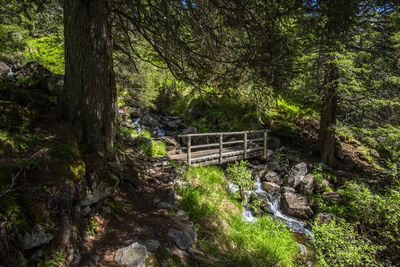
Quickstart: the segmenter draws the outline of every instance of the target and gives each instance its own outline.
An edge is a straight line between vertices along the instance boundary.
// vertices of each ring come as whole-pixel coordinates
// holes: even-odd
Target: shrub
[[[376,266],[377,264],[375,259],[377,251],[381,248],[370,243],[372,242],[362,236],[358,235],[358,233],[354,231],[354,225],[348,223],[344,220],[331,221],[329,224],[323,224],[319,225],[317,219],[312,226],[314,237],[312,245],[316,255],[316,266]]]

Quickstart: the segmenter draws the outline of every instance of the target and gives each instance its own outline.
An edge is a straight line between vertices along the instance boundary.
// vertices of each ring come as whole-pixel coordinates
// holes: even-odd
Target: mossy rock
[[[77,142],[73,141],[69,141],[69,142],[58,144],[51,149],[51,154],[56,158],[59,163],[59,167],[58,169],[59,173],[58,177],[63,180],[70,180],[74,182],[80,181],[84,179],[85,174],[86,170],[86,166],[85,163],[81,157],[79,151],[79,146]]]
[[[34,120],[34,114],[31,110],[16,103],[11,101],[4,101],[0,100],[0,126],[6,127],[9,126],[27,125],[32,123]]]

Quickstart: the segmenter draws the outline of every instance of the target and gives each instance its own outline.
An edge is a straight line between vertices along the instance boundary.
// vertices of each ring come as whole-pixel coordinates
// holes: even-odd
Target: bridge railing
[[[266,158],[267,154],[267,136],[268,130],[257,130],[255,131],[218,132],[216,133],[201,133],[181,135],[176,136],[186,140],[186,163],[189,165],[193,163],[198,163],[204,161],[210,164],[222,164],[223,162],[249,158],[260,155]],[[206,137],[204,144],[198,142],[193,144],[192,139],[196,137]],[[233,138],[224,142],[224,138],[229,136],[236,136],[240,138]],[[192,156],[192,152],[198,154],[194,159]],[[209,140],[214,140],[213,143],[208,143]]]

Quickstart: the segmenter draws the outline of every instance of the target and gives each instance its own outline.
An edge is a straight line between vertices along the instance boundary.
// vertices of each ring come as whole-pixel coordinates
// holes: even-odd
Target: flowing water
[[[133,125],[136,129],[139,133],[140,132],[146,129],[147,127],[141,124],[140,122],[143,116],[144,115],[140,115],[133,123]],[[160,138],[165,136],[165,130],[164,130],[157,126],[156,125],[154,129],[157,131],[157,138]]]
[[[285,223],[287,227],[291,229],[293,232],[305,235],[308,237],[312,238],[313,234],[312,233],[301,220],[300,220],[284,215],[280,208],[280,197],[281,197],[280,193],[271,194],[266,192],[262,188],[260,179],[256,176],[256,180],[254,188],[256,189],[250,191],[246,191],[245,194],[249,197],[253,192],[259,196],[265,197],[266,200],[268,200],[269,211],[271,212],[273,217],[278,219]],[[245,207],[242,213],[243,220],[250,222],[255,223],[257,220],[252,211],[251,207]],[[232,192],[237,192],[238,190],[237,186],[229,182],[228,189]]]

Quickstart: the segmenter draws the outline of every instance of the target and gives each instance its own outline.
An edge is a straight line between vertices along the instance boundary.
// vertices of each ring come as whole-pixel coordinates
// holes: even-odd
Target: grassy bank
[[[281,223],[275,222],[270,217],[260,217],[255,224],[241,220],[241,204],[228,193],[223,170],[217,167],[211,166],[209,167],[191,167],[181,173],[181,178],[191,183],[192,186],[177,188],[177,192],[182,196],[181,205],[188,211],[190,219],[195,223],[199,241],[198,246],[204,256],[200,257],[205,266],[294,266],[296,258],[299,252],[296,243],[291,237],[291,233]]]

